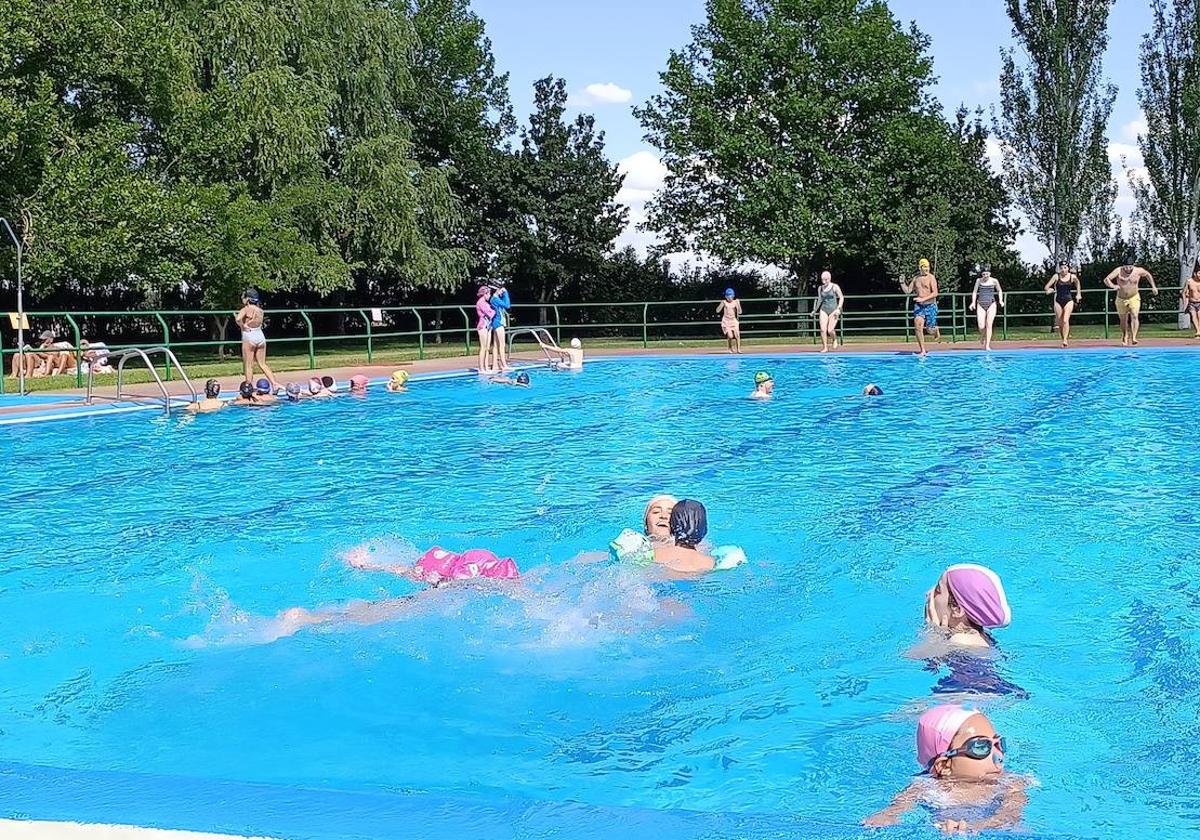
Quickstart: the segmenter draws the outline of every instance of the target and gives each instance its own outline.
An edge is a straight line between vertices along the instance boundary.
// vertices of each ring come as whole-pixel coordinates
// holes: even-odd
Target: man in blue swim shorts
[[[922,358],[927,355],[925,344],[925,330],[928,329],[936,333],[938,329],[937,322],[938,309],[937,305],[938,289],[937,280],[930,270],[930,263],[926,258],[919,261],[919,274],[907,281],[902,280],[900,284],[903,292],[914,297],[913,304],[913,320],[919,348],[919,354]]]

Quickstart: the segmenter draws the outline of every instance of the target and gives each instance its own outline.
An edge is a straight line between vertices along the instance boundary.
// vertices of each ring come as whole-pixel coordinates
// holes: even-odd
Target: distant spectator
[[[114,370],[109,363],[109,351],[105,342],[91,342],[84,340],[79,343],[83,355],[80,367],[83,372],[90,372],[94,374],[112,374]]]
[[[40,336],[41,343],[38,348],[43,351],[40,355],[41,363],[34,375],[43,376],[52,376],[65,374],[76,367],[76,359],[72,343],[65,341],[57,341],[55,333],[50,330],[45,330]]]

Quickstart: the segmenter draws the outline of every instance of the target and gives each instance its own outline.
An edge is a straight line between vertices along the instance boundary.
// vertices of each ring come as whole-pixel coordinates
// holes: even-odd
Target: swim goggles
[[[970,738],[959,748],[946,751],[930,760],[929,764],[930,768],[938,758],[951,759],[957,757],[963,757],[975,760],[983,760],[993,755],[993,749],[998,748],[1001,754],[1007,754],[1006,743],[1004,737],[998,736],[978,736]]]

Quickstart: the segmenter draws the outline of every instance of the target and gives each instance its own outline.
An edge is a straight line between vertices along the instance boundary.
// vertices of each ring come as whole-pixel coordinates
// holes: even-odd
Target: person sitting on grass
[[[409,379],[409,375],[407,371],[403,370],[397,370],[392,373],[391,377],[386,385],[386,390],[390,393],[405,393],[407,390],[407,383]]]
[[[84,339],[80,344],[82,359],[80,366],[81,371],[96,374],[110,374],[114,372],[114,368],[109,363],[109,352],[107,346],[104,342],[90,342]]]
[[[45,330],[40,336],[41,343],[38,348],[43,351],[39,356],[41,362],[34,375],[39,376],[50,376],[63,375],[76,367],[76,359],[71,343],[66,341],[57,341],[55,333],[50,330]]]
[[[220,399],[221,385],[216,379],[210,379],[205,383],[204,398],[196,402],[190,403],[185,410],[192,413],[211,413],[221,410],[226,407],[226,402]]]

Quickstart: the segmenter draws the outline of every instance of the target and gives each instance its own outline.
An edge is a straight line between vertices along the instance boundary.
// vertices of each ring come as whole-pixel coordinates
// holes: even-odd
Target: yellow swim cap
[[[395,370],[391,376],[392,382],[401,385],[405,384],[409,378],[408,372],[404,370]]]
[[[923,269],[930,269],[930,263],[928,259],[922,258],[919,262],[919,267]]]

